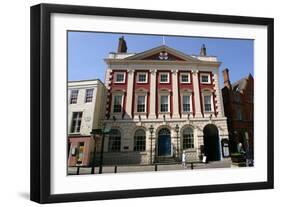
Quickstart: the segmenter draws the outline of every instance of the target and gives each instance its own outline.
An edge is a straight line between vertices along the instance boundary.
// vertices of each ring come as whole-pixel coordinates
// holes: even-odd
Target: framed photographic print
[[[274,188],[273,187],[273,19],[269,18],[233,16],[112,8],[45,4],[31,6],[31,200],[41,203],[63,202],[187,194]]]

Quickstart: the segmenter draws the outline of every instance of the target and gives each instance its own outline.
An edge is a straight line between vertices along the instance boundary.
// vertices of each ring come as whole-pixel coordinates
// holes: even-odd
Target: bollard
[[[75,174],[79,175],[80,171],[80,167],[78,165],[77,169],[77,173]]]
[[[191,163],[191,170],[195,169],[194,168],[193,163]]]
[[[117,166],[115,166],[114,169],[114,173],[117,173]]]
[[[155,166],[155,171],[158,171],[158,167],[156,163]]]
[[[91,174],[95,174],[95,167],[92,167],[91,172]]]

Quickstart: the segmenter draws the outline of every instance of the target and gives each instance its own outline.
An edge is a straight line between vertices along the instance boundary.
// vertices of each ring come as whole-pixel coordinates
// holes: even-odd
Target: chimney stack
[[[125,39],[124,41],[124,36],[123,36],[119,38],[118,48],[117,52],[120,53],[126,53],[127,51],[127,47]]]
[[[203,44],[200,51],[200,56],[206,56],[207,54],[205,44]]]
[[[221,72],[223,72],[224,84],[225,87],[230,88],[231,87],[231,83],[229,79],[229,72],[228,68],[226,68]]]

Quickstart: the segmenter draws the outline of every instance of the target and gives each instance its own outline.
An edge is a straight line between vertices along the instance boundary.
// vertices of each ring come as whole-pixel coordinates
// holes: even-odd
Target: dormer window
[[[169,83],[169,73],[160,73],[160,83]]]
[[[123,72],[116,72],[115,75],[115,83],[125,83],[125,73]]]

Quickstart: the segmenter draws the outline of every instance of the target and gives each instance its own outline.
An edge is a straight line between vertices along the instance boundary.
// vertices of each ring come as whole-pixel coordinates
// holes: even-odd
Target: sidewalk
[[[187,164],[185,169],[181,164],[173,164],[169,165],[165,164],[157,164],[157,168],[155,168],[155,165],[132,166],[117,166],[117,173],[128,172],[137,172],[158,171],[162,171],[181,170],[192,170],[191,168],[191,164]],[[226,160],[224,161],[216,161],[208,163],[194,163],[193,166],[193,170],[199,169],[220,168],[227,168],[238,167],[233,165],[232,164],[230,160]],[[79,175],[91,174],[91,167],[81,167],[79,170]],[[115,166],[103,166],[103,173],[115,173]],[[77,173],[77,167],[68,167],[68,174],[71,175],[76,175]],[[99,174],[99,167],[95,167],[95,174]]]

